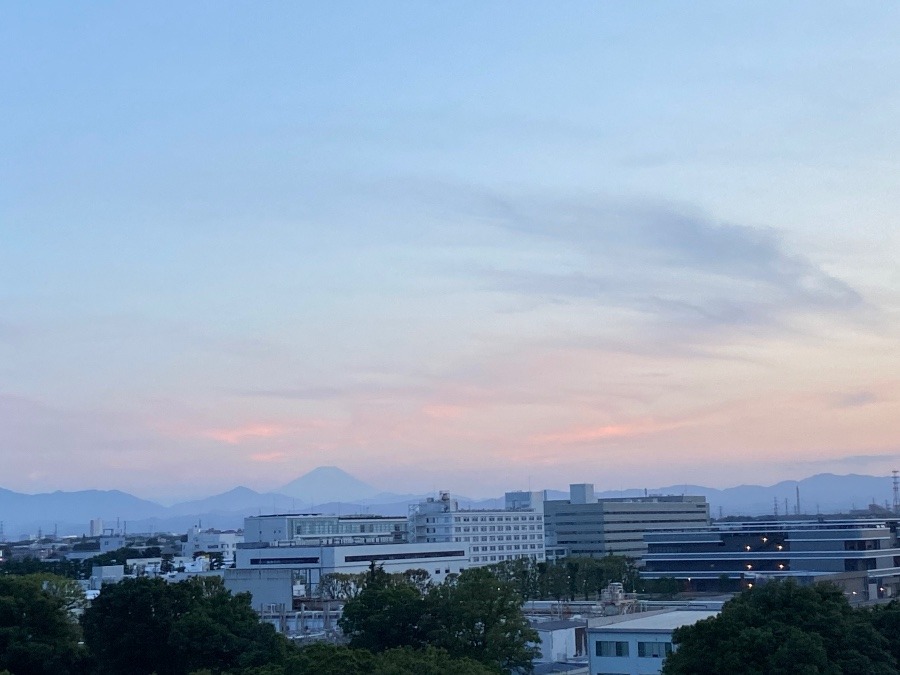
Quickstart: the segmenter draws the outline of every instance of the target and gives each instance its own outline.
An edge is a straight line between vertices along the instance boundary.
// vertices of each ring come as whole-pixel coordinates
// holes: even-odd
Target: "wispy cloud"
[[[284,452],[277,452],[257,453],[251,454],[250,459],[255,462],[264,463],[275,463],[283,461],[287,459],[287,454]]]
[[[865,305],[859,292],[798,253],[790,252],[774,230],[716,222],[701,214],[671,205],[639,202],[614,203],[580,200],[517,203],[510,200],[503,209],[495,209],[493,223],[500,228],[543,240],[548,247],[569,252],[571,269],[560,272],[550,266],[512,266],[487,270],[487,278],[496,288],[553,301],[588,300],[599,305],[625,308],[666,321],[688,322],[699,327],[744,325],[778,322],[783,314],[791,312],[850,311]]]
[[[239,427],[224,429],[216,429],[203,432],[203,436],[232,445],[236,445],[251,439],[263,439],[277,437],[286,434],[289,430],[282,426],[266,424],[250,424]]]
[[[836,394],[833,398],[833,404],[835,408],[852,408],[864,406],[877,402],[878,398],[874,392],[868,391],[857,391],[848,393]]]

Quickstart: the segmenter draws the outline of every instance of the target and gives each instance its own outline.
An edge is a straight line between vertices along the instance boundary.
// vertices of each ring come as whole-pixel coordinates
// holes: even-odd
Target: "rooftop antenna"
[[[799,516],[801,512],[799,484],[796,487],[796,515]]]
[[[773,497],[774,507],[774,516],[777,518],[779,516],[779,512],[778,501],[777,497]]]
[[[789,516],[788,500],[785,496],[784,501],[784,510],[785,516]]]

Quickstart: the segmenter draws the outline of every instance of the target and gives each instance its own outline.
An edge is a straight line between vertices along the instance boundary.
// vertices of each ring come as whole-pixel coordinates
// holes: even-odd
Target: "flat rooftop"
[[[719,611],[707,610],[686,610],[676,609],[671,611],[653,612],[651,616],[645,616],[635,615],[635,618],[597,626],[592,626],[589,630],[593,632],[634,632],[657,631],[671,631],[682,626],[691,625],[699,621],[719,615]]]

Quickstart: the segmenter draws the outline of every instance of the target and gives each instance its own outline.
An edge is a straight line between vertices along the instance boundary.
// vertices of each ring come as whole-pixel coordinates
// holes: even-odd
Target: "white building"
[[[587,620],[551,620],[532,623],[531,627],[537,631],[539,638],[537,645],[540,650],[540,654],[536,660],[539,663],[555,663],[584,662],[587,658]]]
[[[451,499],[449,492],[442,492],[437,500],[431,498],[415,506],[409,517],[409,542],[448,543],[465,544],[471,551],[471,563],[473,567],[494,564],[501,561],[522,557],[530,557],[540,561],[545,559],[544,539],[543,492],[506,492],[506,509],[460,510],[457,500]]]
[[[436,584],[444,581],[449,574],[458,574],[469,566],[469,546],[455,543],[445,544],[421,543],[412,544],[398,543],[355,544],[349,543],[330,543],[322,541],[317,544],[285,542],[275,544],[257,543],[247,543],[240,545],[236,551],[236,568],[245,570],[262,569],[288,569],[293,571],[294,585],[304,587],[304,596],[318,596],[320,580],[324,575],[337,573],[354,574],[367,572],[373,563],[382,568],[388,573],[400,573],[416,569],[424,569]]]
[[[720,612],[705,610],[675,610],[654,611],[636,615],[623,615],[592,620],[588,629],[588,651],[591,674],[646,675],[660,673],[664,660],[673,650],[672,633],[677,628],[716,616]]]
[[[187,533],[187,540],[182,543],[182,556],[190,558],[199,553],[221,553],[223,564],[228,565],[232,564],[234,560],[234,553],[239,543],[243,543],[244,537],[242,533],[235,531],[222,531],[210,529],[202,531],[195,527],[191,527]]]
[[[256,542],[273,543],[330,540],[334,542],[385,543],[401,543],[406,541],[407,531],[407,518],[402,516],[392,517],[369,515],[350,515],[346,516],[315,514],[274,514],[270,515],[253,516],[245,518],[244,541],[249,543]]]

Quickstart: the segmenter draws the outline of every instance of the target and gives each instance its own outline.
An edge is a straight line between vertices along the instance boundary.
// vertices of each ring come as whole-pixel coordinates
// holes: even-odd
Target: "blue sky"
[[[833,471],[888,472],[900,459],[900,431],[898,119],[900,115],[900,10],[895,3],[333,3],[20,4],[0,11],[0,370],[0,485],[23,491],[101,487],[172,498],[242,484],[268,489],[320,464],[335,464],[385,489],[447,488],[484,495],[543,481],[551,488],[590,478],[604,489],[689,482],[722,486]]]

